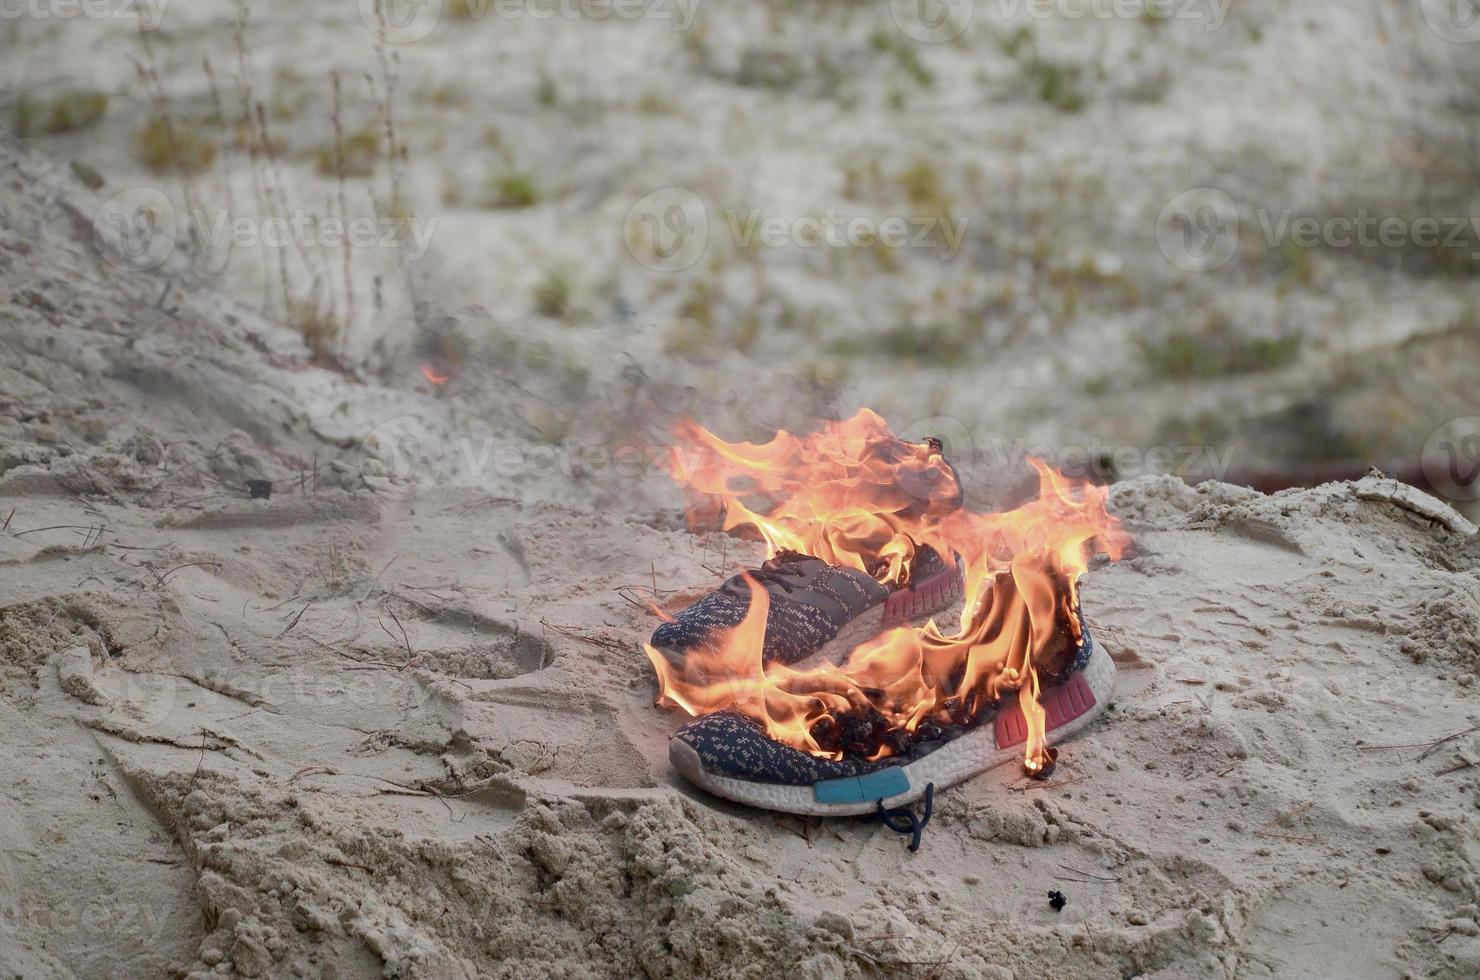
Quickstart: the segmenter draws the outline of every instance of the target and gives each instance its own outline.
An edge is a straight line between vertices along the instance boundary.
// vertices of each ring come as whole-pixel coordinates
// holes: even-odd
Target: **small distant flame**
[[[962,507],[960,487],[937,442],[918,444],[897,439],[880,416],[865,409],[849,420],[825,423],[819,432],[800,437],[781,431],[768,444],[727,443],[688,419],[679,424],[665,467],[692,494],[691,521],[723,508],[725,530],[752,527],[766,543],[769,557],[788,549],[867,572],[886,584],[907,584],[916,554],[927,544],[942,556],[959,556],[965,570],[964,604],[957,633],[947,634],[932,620],[922,627],[900,626],[854,648],[845,663],[800,670],[762,660],[769,594],[747,575],[751,599],[744,621],[676,666],[651,647],[645,649],[660,682],[659,701],[698,715],[733,709],[759,722],[772,738],[818,756],[834,759],[862,751],[875,760],[902,752],[923,727],[968,724],[1016,691],[1028,728],[1024,767],[1031,774],[1046,774],[1053,764],[1040,703],[1040,670],[1060,671],[1084,635],[1077,614],[1077,582],[1097,550],[1118,559],[1128,539],[1105,509],[1106,488],[1072,482],[1037,460],[1030,460],[1039,476],[1039,497],[1008,513],[979,514]],[[869,734],[861,748],[856,736],[861,723]]]
[[[451,370],[443,371],[439,371],[432,363],[422,363],[421,370],[424,376],[432,383],[439,386],[446,384],[451,379],[452,375]]]

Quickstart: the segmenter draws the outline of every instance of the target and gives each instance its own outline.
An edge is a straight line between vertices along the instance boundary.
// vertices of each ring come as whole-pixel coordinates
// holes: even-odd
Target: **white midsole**
[[[879,800],[830,804],[817,802],[812,787],[754,782],[707,772],[697,751],[679,739],[670,740],[670,760],[677,770],[692,783],[717,796],[756,807],[804,815],[846,816],[875,812]],[[897,768],[908,777],[909,789],[881,800],[885,808],[901,807],[921,797],[930,783],[939,791],[1025,754],[1022,743],[1001,749],[996,743],[996,724],[985,723],[919,760]],[[1101,715],[1110,702],[1115,687],[1115,665],[1101,645],[1095,644],[1090,658],[1082,673],[1096,701],[1087,712],[1047,732],[1048,744],[1056,744],[1083,729]]]

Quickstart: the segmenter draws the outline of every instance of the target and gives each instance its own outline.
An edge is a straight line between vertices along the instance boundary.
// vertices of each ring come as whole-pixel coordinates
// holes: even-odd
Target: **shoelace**
[[[791,559],[798,556],[796,552],[781,552],[774,558],[767,560],[760,568],[748,570],[747,574],[765,587],[776,586],[785,594],[790,594],[797,583],[793,580],[801,577],[806,574],[807,570],[802,563]],[[744,591],[746,587],[743,579],[738,578],[726,584],[737,586],[736,591]]]
[[[912,853],[918,851],[923,831],[931,819],[933,808],[933,782],[927,784],[925,791],[923,816],[917,818],[911,808],[907,806],[891,809],[884,809],[882,798],[876,802],[876,817],[893,832],[910,835],[911,840],[908,849]]]

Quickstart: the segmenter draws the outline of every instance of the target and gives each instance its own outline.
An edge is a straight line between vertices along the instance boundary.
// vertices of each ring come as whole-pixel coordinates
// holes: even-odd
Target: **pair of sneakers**
[[[670,739],[670,761],[686,779],[715,795],[749,805],[803,815],[849,815],[882,812],[906,806],[927,795],[1023,755],[1030,728],[1015,693],[959,724],[923,726],[886,758],[869,758],[867,753],[836,752],[841,758],[823,757],[770,738],[758,723],[732,709],[702,715],[682,726]],[[660,673],[704,670],[715,641],[742,625],[756,589],[764,589],[769,605],[762,645],[762,661],[801,669],[826,662],[841,663],[855,647],[894,627],[919,624],[961,601],[964,575],[959,561],[926,547],[916,549],[907,584],[888,586],[863,571],[784,551],[755,569],[736,575],[655,630],[648,651]],[[1061,659],[1064,666],[1051,677],[1040,676],[1046,740],[1051,745],[1079,731],[1105,710],[1114,688],[1115,668],[1107,654],[1095,645],[1082,622],[1079,634]]]

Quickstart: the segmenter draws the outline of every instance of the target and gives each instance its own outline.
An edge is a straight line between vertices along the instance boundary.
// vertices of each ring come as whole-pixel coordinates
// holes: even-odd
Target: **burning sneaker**
[[[1052,744],[1074,734],[1104,711],[1113,692],[1115,667],[1092,640],[1079,612],[1078,583],[1096,553],[1119,558],[1129,540],[1106,508],[1107,489],[1069,480],[1037,460],[1039,496],[1008,512],[983,514],[967,509],[939,444],[903,443],[875,414],[866,411],[801,438],[783,432],[764,445],[725,443],[696,426],[681,427],[670,470],[689,490],[724,507],[726,527],[751,526],[768,542],[774,558],[756,572],[742,574],[658,631],[646,652],[659,680],[659,704],[678,707],[696,718],[673,734],[669,757],[680,774],[714,794],[751,805],[807,815],[881,814],[894,830],[906,822],[917,846],[922,822],[900,807],[924,796],[927,821],[933,793],[1016,757],[1031,775],[1045,776],[1056,758]],[[955,629],[910,625],[919,612],[957,598],[963,603]],[[834,655],[800,662],[820,650]]]
[[[762,660],[790,665],[800,662],[836,661],[859,644],[893,627],[923,620],[960,600],[963,584],[960,564],[944,562],[932,548],[920,548],[913,559],[911,584],[891,587],[863,571],[829,564],[817,558],[785,550],[758,568],[736,575],[656,629],[649,644],[675,668],[682,671],[690,653],[704,650],[743,621],[750,603],[749,578],[769,593],[769,612],[762,645]]]
[[[680,727],[670,742],[670,760],[681,776],[714,795],[752,806],[804,815],[846,816],[883,812],[910,804],[930,792],[942,790],[999,765],[1022,760],[1031,729],[1016,691],[973,715],[959,714],[960,723],[925,722],[911,738],[897,741],[898,753],[872,762],[866,757],[890,742],[890,733],[877,731],[881,717],[864,712],[851,712],[832,723],[837,732],[831,743],[844,749],[839,759],[822,757],[769,737],[756,722],[732,709],[701,716]],[[1066,669],[1039,692],[1046,745],[1053,746],[1089,725],[1107,708],[1114,689],[1115,666],[1084,629]]]

